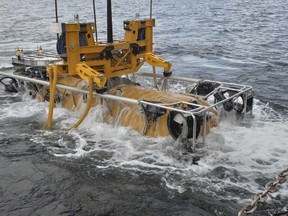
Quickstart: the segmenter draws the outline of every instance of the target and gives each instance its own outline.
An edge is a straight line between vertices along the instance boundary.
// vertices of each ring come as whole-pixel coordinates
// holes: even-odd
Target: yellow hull
[[[172,136],[173,138],[177,139],[181,133],[180,129],[174,127],[179,127],[179,125],[173,122],[171,124],[171,111],[167,110],[165,111],[157,109],[152,112],[148,110],[148,107],[107,99],[93,98],[92,106],[96,106],[100,104],[105,106],[107,111],[103,113],[105,122],[116,126],[119,125],[132,128],[145,136],[158,137]],[[156,103],[172,104],[180,101],[189,102],[194,102],[206,106],[207,104],[201,99],[179,94],[161,91],[132,84],[120,84],[108,90],[109,95],[110,94],[132,99],[149,101]],[[72,111],[79,110],[86,102],[87,95],[85,95],[67,90],[57,89],[56,94],[61,100],[61,106]],[[58,79],[57,83],[78,88],[80,89],[87,88],[87,82],[81,79],[70,76]],[[208,134],[211,128],[217,125],[217,112],[211,108],[208,112],[215,116],[207,120],[206,129],[206,134]],[[44,88],[37,96],[39,100],[44,100],[45,96],[49,90],[49,88]],[[197,137],[203,135],[204,129],[202,125],[197,132]],[[187,138],[192,138],[191,136],[192,128],[190,128],[190,134]],[[181,105],[181,109],[186,109],[185,105]],[[158,110],[161,113],[157,113]]]

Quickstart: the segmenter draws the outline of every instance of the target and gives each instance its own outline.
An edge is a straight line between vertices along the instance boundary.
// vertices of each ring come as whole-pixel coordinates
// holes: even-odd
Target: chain
[[[278,185],[281,184],[286,183],[284,182],[288,181],[288,172],[288,168],[287,168],[284,170],[276,176],[275,180],[273,181],[268,182],[265,186],[265,190],[263,192],[255,194],[250,204],[244,207],[238,212],[238,216],[240,216],[243,214],[248,214],[252,213],[257,209],[258,205],[258,203],[262,203],[266,201],[268,197],[269,194],[272,193],[276,192],[277,188]]]

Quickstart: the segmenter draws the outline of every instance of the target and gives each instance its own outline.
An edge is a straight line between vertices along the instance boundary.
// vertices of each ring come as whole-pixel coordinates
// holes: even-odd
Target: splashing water
[[[162,174],[162,180],[168,189],[177,190],[180,194],[189,189],[193,191],[200,190],[218,199],[241,201],[244,197],[238,191],[254,193],[261,191],[261,186],[263,182],[274,177],[275,171],[283,169],[288,162],[287,153],[288,146],[285,136],[288,132],[286,118],[259,100],[255,100],[253,118],[248,118],[242,121],[224,119],[218,127],[212,130],[208,137],[206,145],[200,146],[198,150],[202,156],[197,165],[193,164],[192,156],[181,152],[176,146],[172,138],[154,138],[144,137],[131,129],[123,127],[114,127],[103,122],[103,108],[99,106],[92,109],[88,116],[79,128],[67,132],[63,130],[77,121],[80,113],[73,113],[60,108],[55,109],[54,119],[56,127],[61,130],[51,132],[43,131],[33,137],[31,141],[46,146],[52,154],[57,157],[78,158],[89,157],[98,169],[108,169],[112,167],[122,170]],[[44,111],[44,105],[36,105],[29,100],[24,103],[24,110],[20,118],[31,116],[30,109],[34,109],[34,113]],[[14,117],[13,111],[7,116]],[[284,198],[288,198],[288,194],[283,193]]]

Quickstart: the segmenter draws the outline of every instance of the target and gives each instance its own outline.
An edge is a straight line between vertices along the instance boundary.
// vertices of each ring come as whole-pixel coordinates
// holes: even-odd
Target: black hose
[[[177,140],[180,135],[182,135],[183,126],[184,125],[179,123],[174,120],[175,116],[178,114],[183,115],[180,113],[175,111],[171,111],[168,116],[167,121],[167,126],[170,134],[174,140]],[[193,123],[193,119],[191,116],[185,117],[183,116],[184,120],[185,119],[188,129],[187,137],[185,137],[183,138],[189,139],[193,138],[193,128],[196,127],[196,140],[197,139],[200,133],[202,122],[202,121],[201,117],[196,115],[195,117],[196,119],[196,126]]]

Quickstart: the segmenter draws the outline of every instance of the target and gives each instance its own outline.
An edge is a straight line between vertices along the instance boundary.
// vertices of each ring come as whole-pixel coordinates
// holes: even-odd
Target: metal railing
[[[171,111],[175,111],[187,116],[191,116],[193,123],[192,150],[194,150],[197,143],[196,132],[197,125],[196,116],[200,115],[203,116],[203,129],[202,142],[205,143],[206,136],[207,118],[208,112],[212,109],[217,112],[219,112],[220,108],[225,102],[233,100],[241,96],[243,97],[243,108],[244,112],[243,114],[245,117],[247,106],[247,101],[248,95],[253,93],[251,86],[242,85],[231,83],[220,82],[208,80],[202,80],[183,77],[170,76],[167,79],[186,82],[190,85],[192,84],[196,84],[200,82],[208,82],[219,85],[213,91],[206,95],[201,97],[197,95],[193,94],[187,94],[193,98],[200,98],[207,101],[208,97],[214,94],[218,91],[232,91],[236,93],[220,101],[214,100],[214,103],[207,103],[207,105],[198,104],[185,101],[178,101],[174,103],[156,103],[148,101],[142,100],[138,100],[120,96],[109,94],[103,94],[93,93],[93,96],[125,103],[133,104],[138,106],[147,105],[156,107]],[[0,75],[11,77],[20,80],[31,82],[45,86],[50,86],[49,82],[39,79],[31,78],[10,73],[4,72],[0,72]],[[85,90],[61,84],[56,84],[57,88],[64,89],[83,94],[88,94],[89,92]],[[145,73],[135,73],[139,76],[153,77],[153,74]],[[189,110],[186,110],[179,108],[183,105],[189,106]],[[163,79],[164,77],[160,75],[156,75],[157,77]]]

